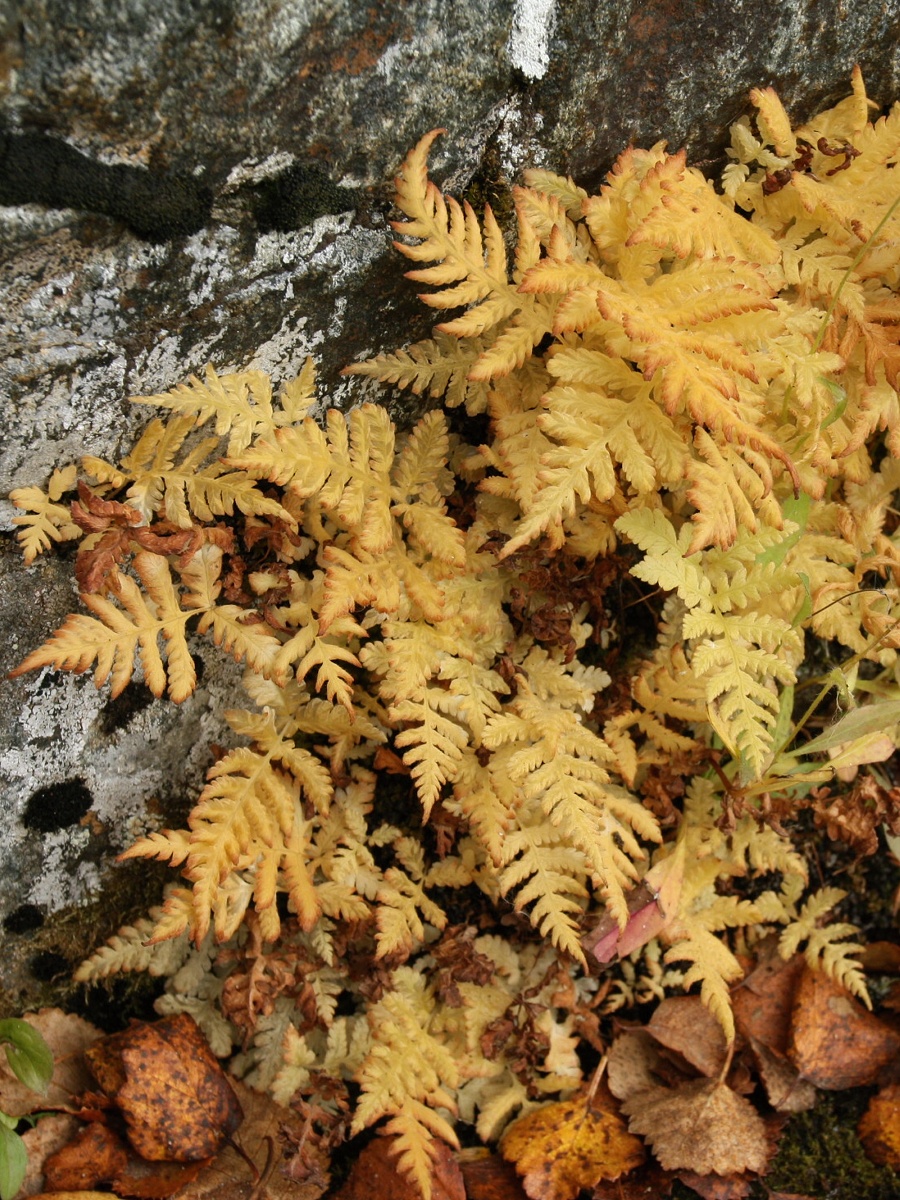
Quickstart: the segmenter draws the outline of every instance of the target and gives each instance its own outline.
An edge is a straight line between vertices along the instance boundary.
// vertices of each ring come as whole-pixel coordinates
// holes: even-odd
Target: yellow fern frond
[[[23,550],[25,564],[29,565],[53,543],[72,540],[80,536],[82,532],[79,526],[73,522],[69,508],[59,502],[64,493],[74,488],[77,476],[77,467],[73,465],[61,470],[55,468],[49,480],[46,493],[37,487],[24,487],[10,491],[10,498],[16,507],[26,510],[24,514],[13,518],[12,523],[19,528],[16,537]]]
[[[818,889],[806,902],[797,918],[784,929],[779,940],[778,949],[782,959],[788,959],[798,951],[802,943],[806,942],[804,957],[811,968],[821,970],[864,1002],[868,1008],[872,1007],[862,969],[854,957],[863,951],[864,946],[857,942],[843,940],[860,932],[856,926],[846,923],[823,924],[823,918],[847,895],[843,890],[832,887]]]
[[[146,685],[158,697],[167,691],[174,702],[179,703],[192,694],[196,685],[196,670],[186,642],[185,625],[189,619],[205,612],[200,608],[182,609],[165,557],[142,551],[135,556],[133,566],[144,590],[129,576],[115,569],[110,576],[109,589],[118,604],[102,595],[84,594],[82,600],[95,616],[72,614],[44,645],[29,655],[11,676],[47,666],[81,673],[94,666],[94,679],[98,688],[110,680],[112,697],[118,696],[132,678],[136,654],[141,664]],[[166,642],[165,661],[159,647],[160,634]]]
[[[696,983],[700,983],[700,994],[702,1001],[719,1022],[729,1043],[735,1039],[735,1028],[730,996],[730,985],[744,975],[741,965],[725,944],[702,921],[687,915],[681,914],[665,931],[665,938],[672,943],[663,958],[666,963],[687,961],[692,964],[684,975],[683,985],[686,989]]]
[[[363,376],[410,390],[417,395],[426,394],[433,398],[443,397],[446,406],[452,408],[464,404],[470,415],[485,411],[487,399],[486,383],[471,380],[468,373],[487,347],[483,338],[454,337],[437,330],[433,338],[414,343],[405,349],[379,355],[372,359],[343,368],[342,374]]]
[[[434,1109],[442,1108],[455,1114],[456,1104],[446,1088],[455,1089],[460,1081],[455,1058],[429,1028],[435,1001],[420,974],[408,967],[393,972],[393,987],[367,1013],[373,1041],[357,1076],[362,1092],[351,1127],[357,1133],[386,1115],[391,1117],[392,1132],[396,1133],[395,1151],[399,1156],[399,1164],[424,1199],[431,1200],[432,1141],[436,1136],[455,1148],[459,1145],[451,1124]]]
[[[255,434],[272,430],[275,424],[272,402],[271,381],[263,371],[247,371],[220,376],[208,365],[204,381],[195,376],[165,393],[131,398],[133,403],[148,404],[170,409],[185,416],[189,427],[215,419],[215,431],[218,438],[228,435],[227,454],[231,456],[239,453],[249,445]],[[296,395],[289,393],[292,412],[301,407],[311,385],[307,376]]]

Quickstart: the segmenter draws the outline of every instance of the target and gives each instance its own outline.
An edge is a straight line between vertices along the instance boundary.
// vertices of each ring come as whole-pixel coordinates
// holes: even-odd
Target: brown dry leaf
[[[40,1119],[34,1127],[27,1130],[21,1135],[28,1154],[28,1166],[19,1194],[24,1197],[30,1197],[43,1190],[43,1167],[46,1160],[55,1152],[71,1141],[81,1127],[81,1122],[69,1114],[54,1113]]]
[[[527,1200],[525,1191],[512,1165],[505,1161],[501,1156],[484,1151],[476,1157],[467,1157],[467,1151],[455,1155],[463,1176],[466,1200]]]
[[[277,1104],[264,1094],[253,1091],[239,1081],[230,1080],[244,1114],[244,1120],[236,1139],[261,1175],[271,1168],[263,1190],[259,1191],[248,1165],[232,1147],[228,1146],[208,1165],[203,1168],[195,1179],[178,1193],[177,1200],[250,1200],[255,1195],[267,1200],[318,1200],[328,1188],[327,1178],[305,1182],[287,1179],[282,1172],[283,1161],[282,1130],[295,1146],[303,1140],[304,1123],[296,1113]]]
[[[29,1200],[110,1200],[110,1193],[97,1191],[70,1191],[68,1192],[43,1192],[34,1194]]]
[[[781,1055],[787,1054],[795,992],[804,970],[804,959],[797,955],[786,961],[777,954],[776,943],[772,943],[770,952],[732,993],[732,1005],[738,1030],[749,1040],[754,1039]]]
[[[896,975],[900,973],[900,945],[887,941],[878,941],[867,944],[859,955],[860,964],[867,972]]]
[[[779,1192],[770,1191],[768,1194],[768,1200],[817,1200],[817,1198],[806,1194]]]
[[[525,1191],[532,1200],[574,1200],[582,1187],[591,1188],[602,1179],[614,1180],[638,1166],[645,1159],[641,1142],[631,1135],[618,1114],[599,1107],[600,1101],[581,1094],[569,1100],[552,1103],[529,1113],[512,1124],[502,1138],[499,1149],[504,1158],[513,1163],[524,1184]]]
[[[377,1137],[363,1149],[356,1161],[348,1178],[333,1200],[397,1200],[401,1197],[415,1197],[417,1193],[408,1176],[399,1170],[399,1158],[392,1150],[396,1140],[393,1136]],[[466,1193],[461,1170],[448,1147],[442,1142],[436,1141],[432,1167],[431,1188],[432,1200],[466,1200]]]
[[[616,1098],[623,1100],[636,1092],[659,1086],[658,1071],[660,1056],[655,1042],[643,1028],[626,1032],[615,1039],[609,1053],[606,1076],[610,1090]]]
[[[725,1176],[713,1175],[701,1175],[692,1171],[680,1171],[677,1176],[678,1180],[705,1200],[742,1200],[750,1194],[752,1186],[751,1181],[742,1175]]]
[[[688,1082],[675,1088],[657,1087],[633,1094],[621,1107],[629,1118],[629,1128],[647,1139],[660,1163],[669,1170],[687,1169],[702,1174],[730,1175],[747,1171],[763,1172],[770,1157],[764,1122],[752,1105],[725,1084],[706,1079]]]
[[[110,1184],[126,1167],[128,1156],[124,1141],[112,1130],[103,1124],[93,1123],[82,1128],[70,1142],[48,1158],[44,1165],[44,1186],[51,1191],[74,1191],[91,1189]]]
[[[699,996],[689,995],[663,999],[653,1013],[646,1029],[659,1043],[678,1053],[699,1072],[708,1077],[718,1076],[726,1061],[729,1052],[722,1026]]]
[[[900,1169],[900,1085],[890,1085],[872,1097],[867,1108],[858,1125],[858,1133],[869,1158],[877,1164],[888,1166],[895,1170]]]
[[[129,1140],[139,1155],[151,1161],[191,1162],[212,1158],[241,1123],[242,1112],[227,1079],[195,1021],[184,1012],[153,1023],[138,1023],[100,1043],[85,1056],[104,1090],[113,1097],[127,1120]]]
[[[893,1060],[900,1050],[900,1036],[820,971],[806,969],[798,985],[795,997],[789,1053],[791,1059],[803,1076],[818,1087],[831,1091],[873,1084],[883,1067]]]
[[[616,1181],[602,1181],[595,1185],[592,1200],[662,1200],[670,1195],[675,1176],[663,1169],[656,1161],[652,1159],[626,1177]]]
[[[183,1188],[196,1178],[205,1165],[206,1161],[193,1163],[157,1162],[152,1163],[139,1157],[132,1152],[129,1156],[128,1166],[112,1183],[116,1196],[136,1200],[163,1200],[180,1193]]]
[[[769,1102],[777,1112],[795,1112],[806,1111],[815,1105],[818,1091],[813,1084],[803,1078],[790,1060],[770,1048],[766,1044],[751,1038],[750,1043]]]
[[[12,1116],[21,1116],[35,1111],[71,1104],[73,1097],[91,1087],[91,1081],[83,1062],[83,1055],[88,1046],[103,1036],[101,1031],[86,1020],[54,1008],[45,1008],[36,1013],[28,1014],[23,1018],[43,1036],[53,1056],[54,1062],[53,1076],[47,1093],[41,1097],[26,1087],[13,1075],[4,1054],[0,1054],[0,1109]]]

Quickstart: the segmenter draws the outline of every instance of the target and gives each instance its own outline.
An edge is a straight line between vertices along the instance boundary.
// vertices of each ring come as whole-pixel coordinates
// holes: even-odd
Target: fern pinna
[[[869,663],[863,694],[883,702],[895,693],[897,536],[890,506],[900,479],[898,409],[900,230],[892,176],[900,148],[900,110],[872,124],[859,72],[850,98],[795,131],[772,91],[753,93],[759,116],[736,124],[722,191],[662,145],[621,154],[597,196],[543,170],[514,190],[517,233],[511,266],[498,221],[442,195],[426,173],[435,130],[409,154],[397,178],[397,243],[429,307],[453,312],[427,340],[347,369],[489,417],[489,441],[469,446],[434,409],[402,436],[375,404],[314,420],[311,364],[276,395],[262,373],[214,374],[142,401],[164,408],[119,466],[91,457],[14,496],[26,562],[56,542],[79,539],[76,572],[88,614],[74,615],[17,669],[89,670],[117,696],[140,664],[145,685],[179,703],[197,686],[192,647],[204,635],[246,666],[247,705],[225,714],[243,744],[221,753],[183,830],[149,829],[123,856],[168,860],[183,876],[150,919],[124,930],[80,969],[82,980],[124,969],[151,969],[171,979],[161,1007],[192,1011],[221,1053],[243,1042],[233,1067],[283,1100],[355,1078],[362,1088],[353,1128],[388,1117],[403,1168],[427,1198],[435,1137],[454,1142],[454,1112],[495,1138],[512,1115],[581,1081],[575,1023],[595,1018],[594,950],[612,943],[631,956],[604,1006],[638,989],[635,963],[649,963],[655,990],[694,985],[732,1038],[729,988],[742,971],[729,930],[748,940],[780,925],[783,954],[797,950],[865,996],[849,925],[819,926],[840,895],[829,887],[804,900],[808,871],[784,824],[833,774],[794,746],[793,697],[815,638],[841,643],[854,657],[836,680],[852,703],[861,660]],[[644,659],[626,656],[632,698],[610,698],[601,566],[630,544],[633,576],[668,596]],[[531,936],[452,925],[448,914],[454,894],[523,915]],[[408,777],[429,835],[387,810]],[[842,765],[868,762],[870,729],[839,750]],[[655,905],[652,927],[633,932],[639,883]],[[765,877],[780,883],[742,899],[739,882]],[[341,1109],[334,1090],[316,1108],[323,1122]],[[367,954],[372,982],[353,965]]]

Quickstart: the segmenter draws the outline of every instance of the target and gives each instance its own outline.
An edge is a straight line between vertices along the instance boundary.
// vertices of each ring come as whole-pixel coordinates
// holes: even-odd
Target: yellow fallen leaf
[[[614,1180],[639,1165],[645,1159],[641,1141],[629,1133],[624,1122],[616,1113],[592,1106],[588,1095],[580,1095],[568,1100],[549,1104],[524,1116],[509,1127],[500,1144],[500,1152],[516,1169],[531,1200],[574,1200],[582,1188],[592,1189],[600,1180]]]

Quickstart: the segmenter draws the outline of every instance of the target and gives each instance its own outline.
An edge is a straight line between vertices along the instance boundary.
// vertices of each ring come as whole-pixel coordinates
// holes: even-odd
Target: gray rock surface
[[[691,6],[666,0],[496,0],[412,0],[379,6],[350,0],[145,0],[25,0],[0,6],[0,196],[25,195],[35,182],[10,152],[11,138],[38,133],[62,140],[100,165],[147,167],[154,181],[185,180],[212,199],[199,229],[152,243],[133,234],[139,200],[116,192],[115,173],[68,191],[73,208],[8,203],[0,208],[0,394],[3,404],[0,491],[45,480],[52,467],[88,452],[110,457],[127,447],[148,417],[126,397],[164,390],[211,361],[220,370],[258,365],[282,380],[311,352],[318,361],[324,401],[346,407],[366,390],[337,376],[344,363],[420,336],[427,327],[388,245],[386,186],[407,149],[430,127],[447,127],[434,156],[434,171],[451,191],[476,183],[487,194],[528,164],[551,166],[593,187],[629,139],[647,145],[662,137],[713,167],[751,86],[772,83],[799,118],[846,93],[850,68],[861,62],[870,94],[885,104],[900,94],[900,0],[700,0]],[[202,688],[178,711],[135,690],[113,703],[87,679],[49,675],[5,683],[0,726],[0,911],[9,950],[0,960],[0,982],[15,1009],[35,999],[40,977],[64,976],[67,962],[126,915],[127,905],[109,889],[111,856],[159,814],[183,814],[210,760],[208,744],[228,736],[218,715],[233,691],[238,672],[206,651]],[[0,501],[0,671],[5,673],[50,632],[74,603],[71,563],[50,556],[25,570],[12,540],[9,502]],[[67,911],[90,902],[95,926],[72,944],[60,930]],[[292,164],[301,183],[291,191],[272,183]]]

